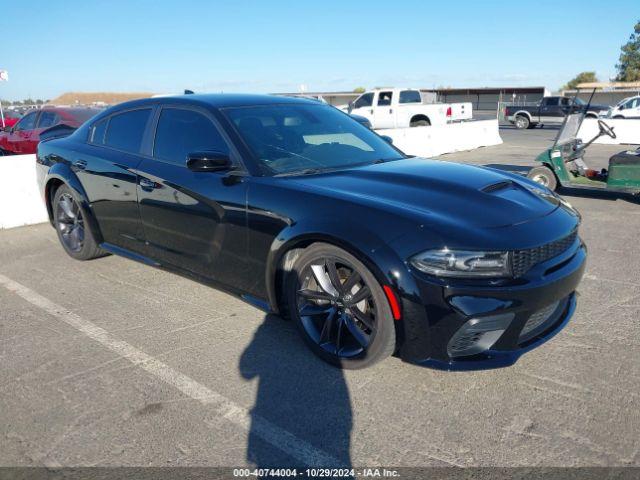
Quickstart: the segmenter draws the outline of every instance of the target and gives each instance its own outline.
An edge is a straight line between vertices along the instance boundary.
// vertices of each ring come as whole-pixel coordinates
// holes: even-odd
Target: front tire
[[[86,213],[80,205],[71,189],[66,185],[62,185],[54,192],[52,201],[54,226],[58,235],[59,240],[67,254],[73,258],[79,260],[88,260],[106,255],[104,251],[99,248],[86,222]]]
[[[416,127],[431,126],[431,124],[429,120],[427,119],[419,119],[417,120],[412,120],[410,123],[410,127]]]
[[[531,169],[526,177],[548,188],[553,191],[557,190],[558,182],[555,174],[548,166],[538,166]]]
[[[285,282],[287,309],[305,342],[318,357],[339,368],[356,369],[368,367],[391,355],[395,347],[395,328],[391,310],[382,288],[375,277],[367,267],[351,254],[330,244],[316,243],[305,249],[297,259]]]

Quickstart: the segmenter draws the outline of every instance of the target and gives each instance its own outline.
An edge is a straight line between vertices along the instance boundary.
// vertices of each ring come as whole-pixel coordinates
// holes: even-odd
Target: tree
[[[367,90],[363,87],[357,87],[352,91],[355,93],[363,93]]]
[[[583,83],[587,83],[598,82],[598,80],[595,71],[586,71],[578,74],[563,87],[563,90],[572,90],[576,88],[579,84]]]
[[[616,80],[625,82],[640,81],[640,21],[638,21],[634,28],[634,32],[630,35],[629,40],[626,44],[621,47],[621,53],[619,58],[619,62],[616,66],[618,73]]]

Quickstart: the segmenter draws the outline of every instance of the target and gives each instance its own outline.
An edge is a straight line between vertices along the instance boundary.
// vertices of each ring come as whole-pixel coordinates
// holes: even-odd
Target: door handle
[[[87,165],[87,162],[84,160],[79,160],[74,163],[74,164],[78,169],[82,170],[86,169]]]
[[[146,191],[150,191],[156,188],[156,183],[148,179],[143,177],[144,178],[140,178],[139,183],[140,187],[144,190]]]

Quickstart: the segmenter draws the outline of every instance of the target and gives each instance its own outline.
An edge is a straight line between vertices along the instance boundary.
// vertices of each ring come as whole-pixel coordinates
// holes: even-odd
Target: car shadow
[[[251,342],[244,351],[239,362],[239,370],[244,379],[258,382],[256,399],[251,412],[251,425],[247,448],[247,461],[259,468],[315,467],[313,454],[318,451],[339,464],[323,466],[351,468],[350,443],[352,424],[352,411],[349,393],[342,371],[325,363],[313,355],[305,345],[292,322],[287,322],[269,313],[256,331]],[[275,447],[269,424],[294,436],[294,452],[289,441],[284,448]]]

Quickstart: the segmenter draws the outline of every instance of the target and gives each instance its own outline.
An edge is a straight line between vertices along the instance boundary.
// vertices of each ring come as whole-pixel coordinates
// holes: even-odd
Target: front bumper
[[[576,289],[583,275],[586,263],[586,248],[578,238],[576,246],[556,257],[535,266],[521,278],[504,284],[497,284],[492,286],[446,283],[418,272],[412,272],[420,297],[403,298],[405,336],[400,355],[405,361],[434,368],[449,370],[472,370],[505,367],[514,364],[521,355],[541,345],[557,334],[568,322],[576,309]],[[494,331],[486,336],[468,326],[485,324]]]

